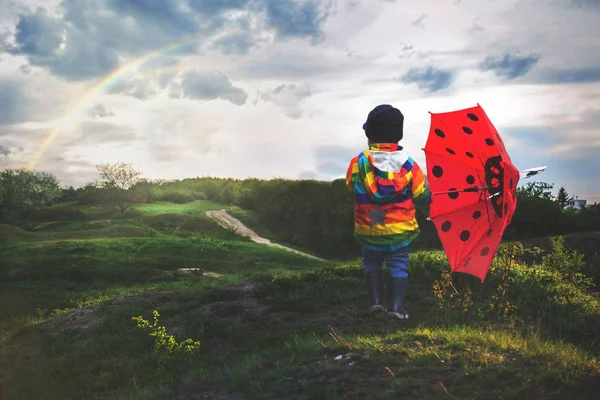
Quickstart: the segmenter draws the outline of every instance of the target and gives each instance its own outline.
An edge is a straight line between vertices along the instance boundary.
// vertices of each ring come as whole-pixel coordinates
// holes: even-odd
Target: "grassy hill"
[[[557,241],[548,243],[551,257],[529,257],[521,245],[503,245],[484,285],[471,276],[457,275],[450,281],[447,262],[442,252],[416,252],[411,255],[410,289],[407,302],[411,320],[393,321],[369,313],[359,260],[323,264],[283,250],[250,242],[205,216],[204,211],[229,207],[203,200],[185,204],[157,203],[140,206],[119,219],[111,210],[67,204],[50,208],[20,226],[0,225],[0,357],[1,399],[343,399],[366,398],[389,399],[592,399],[600,388],[600,300],[578,271],[579,258]],[[268,239],[277,240],[252,214],[233,208],[231,213]],[[155,329],[138,326],[137,316],[153,324],[157,312]],[[178,268],[198,268],[196,273],[181,275]],[[185,338],[200,342],[186,349]]]

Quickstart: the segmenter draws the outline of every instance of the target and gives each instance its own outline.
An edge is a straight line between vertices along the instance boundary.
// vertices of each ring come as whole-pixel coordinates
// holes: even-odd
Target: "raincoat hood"
[[[368,150],[363,153],[366,157],[366,161],[370,164],[371,173],[367,172],[369,168],[365,166],[367,189],[371,194],[382,201],[388,201],[400,192],[404,190],[409,186],[412,175],[412,161],[401,145],[393,143],[378,143],[370,145]]]

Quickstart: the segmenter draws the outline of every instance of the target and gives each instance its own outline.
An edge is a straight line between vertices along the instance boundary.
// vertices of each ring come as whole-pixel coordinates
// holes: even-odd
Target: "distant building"
[[[585,207],[587,206],[587,200],[583,199],[573,198],[571,198],[568,203],[568,206],[571,206],[577,209],[581,208],[582,206]]]

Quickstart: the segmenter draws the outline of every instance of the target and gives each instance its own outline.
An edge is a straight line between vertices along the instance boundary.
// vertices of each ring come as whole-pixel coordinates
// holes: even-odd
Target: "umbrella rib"
[[[486,208],[486,214],[488,221],[488,222],[490,228],[492,227],[492,223],[490,215],[489,206],[490,199],[489,198],[484,200],[484,204]],[[477,154],[480,162],[483,166],[483,159],[481,158],[481,154],[479,151]],[[485,173],[485,168],[484,170],[484,175]]]

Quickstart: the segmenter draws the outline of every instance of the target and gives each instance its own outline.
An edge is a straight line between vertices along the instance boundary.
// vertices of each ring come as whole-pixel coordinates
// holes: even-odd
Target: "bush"
[[[440,277],[433,282],[433,294],[446,318],[464,320],[481,319],[488,321],[499,320],[508,325],[535,329],[540,333],[564,338],[576,343],[596,346],[600,345],[594,341],[600,334],[600,300],[589,291],[591,280],[584,277],[581,271],[586,268],[581,254],[565,248],[560,238],[553,241],[552,251],[542,257],[542,261],[529,265],[521,264],[519,260],[537,258],[525,256],[527,252],[538,252],[534,249],[527,249],[519,242],[503,246],[494,260],[484,285],[469,275],[448,273],[449,267],[443,268],[440,273],[438,264],[435,269]]]
[[[577,252],[566,247],[564,243],[565,238],[561,236],[550,238],[552,245],[552,250],[543,256],[541,264],[543,268],[549,271],[555,271],[560,274],[564,281],[570,282],[586,290],[593,286],[592,279],[586,277],[586,272],[589,272],[589,266],[585,261],[584,255]]]
[[[195,192],[191,192],[192,197],[196,200],[207,200],[207,196],[203,192],[193,191]]]
[[[23,217],[35,210],[56,203],[60,198],[62,194],[62,190],[56,177],[52,174],[44,172],[37,172],[24,169],[14,170],[6,169],[0,173],[0,215],[3,219],[7,219],[15,217]]]
[[[84,221],[90,219],[88,215],[83,211],[78,209],[72,208],[49,208],[51,209],[37,210],[33,212],[28,215],[27,219],[34,221],[52,222],[55,221]]]

